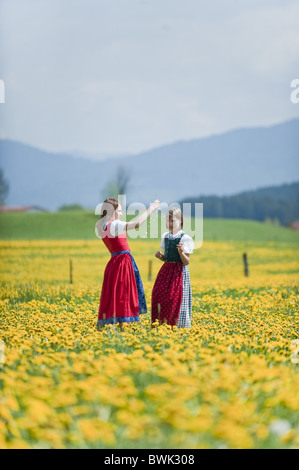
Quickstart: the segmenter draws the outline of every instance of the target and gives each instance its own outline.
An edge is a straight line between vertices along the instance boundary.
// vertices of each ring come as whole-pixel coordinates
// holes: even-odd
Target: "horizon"
[[[272,189],[276,189],[287,186],[299,185],[299,179],[292,182],[287,182],[277,185],[261,186],[251,189],[233,193],[220,195],[214,194],[200,194],[193,196],[187,196],[182,198],[178,201],[173,201],[170,203],[166,201],[160,201],[161,205],[165,204],[167,205],[171,204],[172,205],[178,204],[179,205],[186,203],[191,205],[198,203],[203,204],[199,201],[188,201],[196,198],[209,198],[213,197],[221,199],[224,198],[229,198],[237,196],[241,196],[246,194],[251,193]],[[1,209],[9,208],[10,209],[27,209],[31,208],[45,212],[53,213],[58,212],[74,212],[83,210],[86,211],[91,211],[96,213],[97,208],[89,207],[84,206],[79,203],[74,203],[70,204],[65,204],[65,206],[81,206],[81,208],[75,209],[61,209],[64,205],[64,204],[60,207],[52,210],[44,207],[39,206],[35,204],[17,205],[11,205],[7,204],[0,207],[0,213],[5,213],[6,211]],[[143,205],[147,204],[143,201],[128,201],[124,207],[127,209],[135,204],[139,204]],[[206,218],[220,218],[228,219],[225,217],[214,217],[206,216]],[[103,203],[103,202],[97,204],[97,207]],[[246,220],[252,220],[250,219],[243,219]],[[243,220],[242,218],[237,220]],[[124,196],[127,197],[126,193]]]

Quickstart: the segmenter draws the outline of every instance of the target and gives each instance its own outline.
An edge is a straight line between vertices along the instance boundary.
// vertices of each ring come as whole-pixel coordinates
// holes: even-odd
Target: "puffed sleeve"
[[[185,234],[184,234],[181,240],[182,244],[183,242],[184,249],[183,253],[189,254],[193,253],[194,247],[194,242],[192,238],[189,235]]]
[[[124,233],[125,229],[127,223],[118,219],[111,223],[110,230],[111,233],[113,237],[116,237]]]
[[[164,250],[165,250],[165,237],[168,233],[169,232],[165,232],[162,236],[161,239],[161,243],[160,247]]]

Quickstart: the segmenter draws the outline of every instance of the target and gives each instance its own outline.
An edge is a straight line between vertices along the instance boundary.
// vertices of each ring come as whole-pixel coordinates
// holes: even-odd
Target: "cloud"
[[[297,78],[299,35],[297,24],[299,5],[291,1],[243,1],[221,0],[208,2],[188,0],[183,4],[179,0],[167,1],[84,1],[60,2],[56,0],[40,2],[11,0],[2,7],[2,15],[4,59],[1,74],[6,83],[7,99],[5,105],[0,111],[5,135],[46,149],[59,151],[73,148],[93,152],[136,152],[165,143],[222,132],[235,127],[266,125],[298,116],[299,109],[289,101],[291,79]]]

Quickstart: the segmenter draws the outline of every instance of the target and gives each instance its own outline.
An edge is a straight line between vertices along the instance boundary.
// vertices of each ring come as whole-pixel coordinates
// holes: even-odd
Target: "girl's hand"
[[[153,210],[158,208],[160,204],[160,202],[157,198],[151,205],[151,206],[153,209]]]
[[[183,243],[179,242],[181,243],[177,244],[177,248],[180,254],[183,254],[184,248],[184,247]]]
[[[161,251],[157,251],[155,255],[155,257],[161,260],[165,260],[164,259],[163,255]]]

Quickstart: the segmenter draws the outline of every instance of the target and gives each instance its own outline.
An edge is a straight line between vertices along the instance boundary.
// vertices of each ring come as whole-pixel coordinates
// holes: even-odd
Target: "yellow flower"
[[[100,440],[107,444],[115,444],[115,437],[113,431],[114,426],[99,419],[95,418],[91,418],[89,419],[82,419],[78,421],[78,427],[86,440],[91,442],[95,441]]]
[[[47,422],[49,417],[53,414],[53,409],[48,405],[45,402],[30,398],[27,401],[27,411],[26,413],[29,420],[38,424],[42,424]]]
[[[228,420],[222,420],[213,430],[213,435],[218,438],[225,440],[228,444],[230,448],[241,449],[245,449],[255,447],[252,439],[248,432],[243,427],[232,422]]]
[[[8,449],[30,449],[30,445],[25,441],[22,439],[14,439],[14,440],[6,444]]]
[[[165,325],[152,328],[150,310],[153,281],[146,280],[149,259],[156,248],[156,241],[132,241],[132,250],[136,251],[136,260],[143,279],[149,310],[147,315],[140,316],[140,322],[119,326],[111,325],[97,332],[96,323],[103,272],[109,258],[105,247],[95,241],[0,241],[2,253],[0,297],[1,318],[0,336],[5,342],[5,364],[0,364],[0,448],[29,446],[35,448],[114,446],[117,438],[127,447],[140,447],[145,442],[156,448],[174,443],[181,448],[200,448],[208,443],[209,447],[254,448],[263,447],[277,417],[277,407],[283,407],[284,419],[289,423],[286,431],[274,442],[276,446],[290,448],[298,446],[299,440],[291,426],[299,406],[298,396],[299,376],[296,372],[298,355],[298,302],[297,297],[299,264],[294,244],[247,241],[247,247],[254,274],[246,278],[240,274],[240,254],[244,249],[244,242],[206,242],[202,248],[193,254],[190,266],[193,301],[191,329],[175,328]],[[69,259],[74,257],[81,262],[74,262],[74,283],[68,286]],[[161,266],[153,263],[153,279]]]

